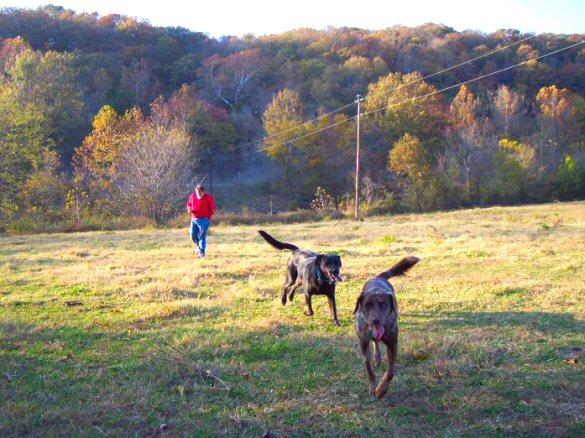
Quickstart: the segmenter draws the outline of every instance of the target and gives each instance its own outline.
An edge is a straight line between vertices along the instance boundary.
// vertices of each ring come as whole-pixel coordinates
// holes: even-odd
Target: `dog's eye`
[[[371,302],[367,302],[365,305],[365,307],[369,309],[372,308],[372,304]]]
[[[379,302],[380,308],[385,309],[387,307],[387,303],[383,302],[381,302],[380,303]]]

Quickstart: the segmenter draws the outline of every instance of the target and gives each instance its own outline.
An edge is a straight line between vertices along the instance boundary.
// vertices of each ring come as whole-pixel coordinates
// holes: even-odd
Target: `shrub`
[[[45,149],[43,153],[42,165],[35,166],[34,170],[27,179],[23,187],[22,192],[26,214],[32,215],[37,217],[41,220],[61,219],[67,187],[66,179],[64,175],[59,173],[59,159],[56,152]]]
[[[535,159],[535,149],[529,145],[516,141],[508,139],[502,139],[499,143],[499,147],[496,156],[495,178],[492,189],[492,194],[497,202],[509,203],[516,202],[526,197],[529,184],[529,178]]]
[[[559,167],[557,178],[557,188],[558,194],[561,199],[569,199],[576,197],[583,196],[585,191],[585,168],[579,165],[572,155],[567,155]]]
[[[394,235],[387,235],[383,237],[378,241],[382,244],[387,245],[389,245],[397,242],[397,237]]]
[[[384,198],[376,199],[370,203],[362,203],[361,210],[364,216],[369,216],[387,214],[391,213],[396,211],[398,206],[395,197],[393,193],[390,192],[385,194]]]
[[[331,195],[322,187],[317,187],[317,189],[313,199],[310,205],[311,209],[314,210],[319,211],[327,209],[335,209],[336,205],[335,198]]]
[[[76,223],[69,219],[65,219],[49,221],[42,220],[38,217],[30,215],[21,217],[10,222],[6,228],[7,233],[13,235],[29,234],[48,233],[64,233],[75,232],[98,231],[124,230],[145,228],[152,225],[152,221],[144,217],[100,215],[95,214],[93,215],[84,215],[80,223]]]
[[[192,183],[191,174],[194,157],[189,148],[189,138],[186,132],[179,129],[155,126],[148,126],[141,130],[137,136],[129,143],[121,155],[115,180],[119,196],[126,207],[126,211],[131,210],[160,224],[178,210],[183,200],[184,194]]]
[[[77,229],[81,229],[83,217],[88,214],[88,195],[81,185],[81,177],[75,176],[73,188],[68,191],[65,209],[68,214],[69,218]]]

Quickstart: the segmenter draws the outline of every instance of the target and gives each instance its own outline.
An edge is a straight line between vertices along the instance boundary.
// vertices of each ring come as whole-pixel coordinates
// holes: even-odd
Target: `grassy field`
[[[212,228],[208,258],[197,260],[186,229],[60,234],[0,238],[0,435],[199,435],[290,436],[319,434],[335,436],[412,435],[504,435],[583,436],[585,432],[585,371],[580,348],[585,348],[585,203],[560,203],[548,205],[486,209],[369,219],[360,223],[337,221],[264,227],[278,237],[315,250],[339,252],[347,281],[339,284],[337,295],[342,327],[333,326],[325,298],[314,298],[315,317],[303,316],[302,294],[284,308],[279,301],[288,251],[279,252],[263,242],[252,226]],[[354,331],[352,313],[355,300],[365,280],[407,255],[418,255],[422,260],[407,277],[395,279],[401,316],[397,375],[382,402],[368,395],[365,371]]]

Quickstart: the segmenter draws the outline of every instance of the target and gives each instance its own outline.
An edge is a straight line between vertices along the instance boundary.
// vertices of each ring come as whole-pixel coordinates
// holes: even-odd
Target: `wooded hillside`
[[[355,130],[353,101],[358,94],[365,96],[362,125],[364,210],[369,213],[581,198],[585,197],[585,45],[580,45],[538,58],[584,40],[585,35],[531,35],[508,29],[489,34],[473,31],[458,32],[443,25],[429,24],[413,28],[396,26],[374,31],[352,28],[317,30],[301,29],[276,35],[214,38],[182,28],[162,28],[122,15],[79,14],[53,5],[34,10],[9,8],[0,11],[0,221],[4,229],[24,218],[35,223],[67,220],[79,225],[90,216],[145,216],[158,222],[171,218],[182,208],[182,200],[160,190],[161,175],[182,174],[175,188],[188,194],[193,177],[215,183],[220,207],[232,210],[249,209],[267,211],[271,196],[277,209],[307,208],[320,190],[314,205],[350,209],[353,186]],[[517,67],[444,92],[438,90],[520,63]],[[154,213],[144,207],[151,196],[171,200]],[[153,181],[129,180],[139,165],[154,175]],[[425,76],[475,58],[479,59],[429,78]],[[130,198],[127,188],[142,185]],[[142,146],[140,158],[135,160],[137,144]],[[346,105],[341,111],[310,121]]]

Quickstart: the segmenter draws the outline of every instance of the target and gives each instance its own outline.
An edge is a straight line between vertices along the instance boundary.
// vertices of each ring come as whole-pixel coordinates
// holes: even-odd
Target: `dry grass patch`
[[[229,435],[260,436],[268,431],[277,436],[318,435],[333,436],[444,435],[535,435],[582,436],[585,431],[585,373],[581,351],[585,348],[585,203],[557,203],[545,205],[370,218],[361,223],[335,220],[320,223],[255,226],[220,226],[212,228],[208,258],[197,260],[186,230],[145,230],[5,237],[0,240],[0,435],[158,435]],[[422,259],[408,277],[396,279],[401,327],[397,375],[386,398],[379,402],[368,396],[364,368],[354,332],[352,311],[363,282],[410,253]],[[279,238],[309,249],[336,252],[342,256],[345,281],[338,286],[337,298],[342,328],[332,325],[326,298],[314,297],[315,317],[304,317],[302,293],[283,308],[280,299],[288,254],[269,247],[256,233],[260,227]]]

